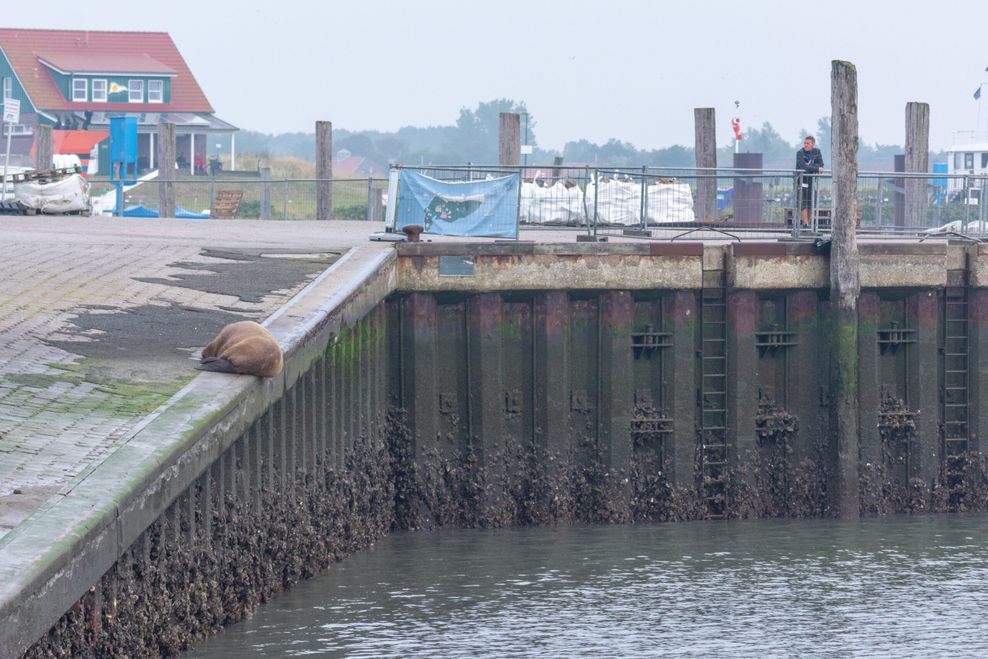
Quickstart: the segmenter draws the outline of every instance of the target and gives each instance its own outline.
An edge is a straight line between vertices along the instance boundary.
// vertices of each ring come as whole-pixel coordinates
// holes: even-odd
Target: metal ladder
[[[943,374],[941,397],[943,423],[942,428],[945,483],[952,503],[956,503],[953,489],[961,481],[964,455],[968,449],[968,416],[969,394],[968,357],[968,312],[967,279],[965,270],[952,270],[947,273],[947,285],[944,292]]]
[[[701,386],[698,391],[700,418],[700,465],[701,493],[706,509],[706,519],[724,519],[725,513],[727,454],[726,431],[726,275],[723,269],[702,271],[703,281],[701,293]]]

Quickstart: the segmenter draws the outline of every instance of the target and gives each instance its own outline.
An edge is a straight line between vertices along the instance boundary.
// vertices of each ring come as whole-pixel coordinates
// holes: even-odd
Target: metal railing
[[[383,221],[386,199],[387,179],[379,178],[347,179],[293,179],[265,180],[258,178],[209,178],[202,177],[173,181],[178,216],[210,216],[218,195],[229,197],[231,192],[240,197],[235,214],[235,219],[316,220],[316,206],[317,188],[323,184],[329,184],[332,196],[332,218],[338,220],[360,220]],[[124,186],[124,215],[146,216],[144,210],[156,213],[159,202],[159,189],[164,182],[157,178]],[[91,180],[90,196],[93,201],[93,215],[114,215],[116,210],[116,185],[108,180]]]
[[[522,177],[519,205],[519,221],[521,229],[574,229],[593,234],[647,235],[662,229],[707,229],[725,232],[782,233],[796,237],[830,232],[833,202],[831,173],[807,174],[794,170],[719,168],[637,168],[538,166],[517,167],[444,165],[408,168],[441,180],[470,180],[519,173]],[[988,189],[986,176],[933,173],[861,172],[858,177],[858,231],[876,235],[912,235],[956,232],[975,236],[988,235],[988,198],[979,203]]]
[[[406,167],[441,180],[475,180],[517,173],[522,177],[519,199],[519,222],[521,229],[553,229],[582,231],[591,234],[646,234],[664,229],[784,233],[795,237],[829,232],[833,207],[831,173],[809,175],[793,170],[704,169],[642,167],[638,168],[543,166],[513,167],[467,165]],[[860,172],[858,176],[858,231],[876,235],[907,235],[954,232],[973,236],[988,236],[988,175],[882,172]],[[315,220],[317,187],[323,183],[332,186],[332,219],[384,221],[388,180],[383,178],[317,180],[313,179],[201,178],[175,180],[176,206],[197,216],[209,215],[219,192],[237,191],[240,196],[236,219]],[[155,178],[124,189],[124,208],[157,210],[160,181]],[[114,214],[116,195],[112,182],[95,179],[90,187],[95,214]],[[802,208],[806,207],[807,225],[803,226]]]

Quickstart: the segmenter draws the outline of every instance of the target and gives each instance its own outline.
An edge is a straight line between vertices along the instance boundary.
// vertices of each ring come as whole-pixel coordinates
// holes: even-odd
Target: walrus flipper
[[[195,368],[199,370],[214,372],[231,373],[236,373],[234,366],[228,359],[221,357],[204,357]]]

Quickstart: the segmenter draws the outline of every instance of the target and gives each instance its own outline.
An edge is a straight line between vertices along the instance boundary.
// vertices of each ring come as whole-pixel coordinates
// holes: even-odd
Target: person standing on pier
[[[824,171],[824,164],[821,152],[815,145],[815,138],[807,135],[804,139],[803,148],[796,152],[796,169],[806,174],[816,174]],[[814,179],[810,176],[801,176],[799,192],[801,213],[801,223],[803,227],[809,226],[809,214],[812,202],[813,184]]]

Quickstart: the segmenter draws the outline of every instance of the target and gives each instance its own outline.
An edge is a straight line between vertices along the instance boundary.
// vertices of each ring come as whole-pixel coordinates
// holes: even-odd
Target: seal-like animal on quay
[[[196,368],[200,370],[218,372],[253,375],[264,377],[272,377],[280,373],[283,367],[283,357],[281,349],[273,335],[258,323],[251,321],[241,321],[226,325],[219,333],[202,351],[202,358]]]

